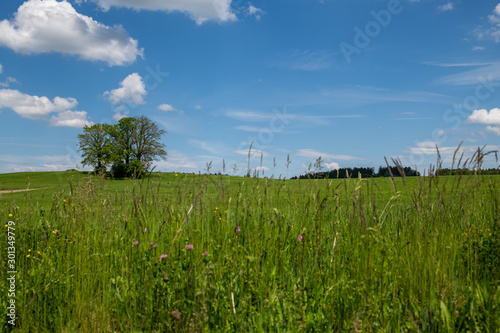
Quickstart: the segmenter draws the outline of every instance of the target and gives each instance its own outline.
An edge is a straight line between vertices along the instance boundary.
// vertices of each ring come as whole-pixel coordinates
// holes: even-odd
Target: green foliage
[[[85,133],[78,135],[79,143],[79,149],[82,153],[82,159],[83,157],[82,165],[86,165],[93,166],[96,173],[100,174],[105,172],[107,167],[111,162],[113,155],[113,145],[111,133],[112,126],[105,124],[95,124],[91,126],[86,126],[82,129]]]

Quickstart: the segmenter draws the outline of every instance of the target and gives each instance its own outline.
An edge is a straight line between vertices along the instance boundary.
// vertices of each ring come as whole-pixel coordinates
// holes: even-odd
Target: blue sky
[[[391,0],[378,1],[288,0],[256,1],[230,0],[83,0],[76,1],[30,0],[3,2],[0,11],[0,172],[82,169],[77,137],[83,126],[95,123],[116,123],[120,117],[146,115],[168,132],[164,139],[169,157],[157,163],[157,171],[199,172],[212,160],[212,172],[222,171],[222,159],[231,174],[236,163],[237,175],[246,173],[248,149],[253,141],[251,168],[267,175],[290,176],[304,173],[310,163],[321,155],[327,168],[384,165],[384,157],[400,157],[404,164],[424,169],[436,160],[435,145],[439,146],[446,165],[461,141],[467,157],[479,146],[487,145],[486,150],[500,149],[500,5],[499,1]],[[487,167],[498,167],[494,159],[488,159]],[[285,165],[288,154],[292,162],[287,172]]]

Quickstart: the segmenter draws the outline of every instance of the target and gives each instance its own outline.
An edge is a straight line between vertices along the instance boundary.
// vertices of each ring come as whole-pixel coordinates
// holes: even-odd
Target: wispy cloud
[[[348,155],[343,155],[327,153],[319,151],[312,149],[300,149],[296,151],[295,155],[303,157],[313,158],[317,158],[321,156],[322,158],[340,160],[365,160],[363,159],[365,158]]]
[[[334,61],[334,53],[323,51],[299,50],[293,50],[289,55],[278,57],[280,58],[274,66],[285,69],[297,70],[306,71],[315,71],[327,69],[333,65]]]
[[[439,84],[452,85],[476,85],[482,82],[479,80],[487,81],[496,82],[500,81],[500,62],[498,62],[474,69],[465,71],[460,73],[449,75],[441,77],[435,80],[435,83]]]

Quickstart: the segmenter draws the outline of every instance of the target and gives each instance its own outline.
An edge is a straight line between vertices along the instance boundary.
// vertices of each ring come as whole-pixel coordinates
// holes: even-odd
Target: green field
[[[15,222],[16,276],[16,328],[24,332],[161,332],[169,331],[216,332],[298,332],[500,332],[500,176],[453,176],[398,178],[328,180],[288,180],[200,175],[155,174],[140,180],[109,180],[76,172],[6,174],[0,175],[0,190],[43,188],[37,191],[1,194],[2,235],[0,305],[3,313],[0,330],[9,329],[7,313],[8,291],[7,276],[8,220]]]

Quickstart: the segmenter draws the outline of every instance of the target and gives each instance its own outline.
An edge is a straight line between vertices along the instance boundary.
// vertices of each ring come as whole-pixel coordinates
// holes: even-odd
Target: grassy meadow
[[[289,180],[182,174],[154,174],[139,180],[109,180],[76,172],[0,174],[0,190],[43,188],[37,191],[1,194],[2,229],[10,219],[15,222],[17,265],[16,295],[17,329],[24,332],[298,332],[500,332],[500,176],[464,176],[323,180]],[[7,232],[0,235],[2,245],[0,307],[5,315],[7,306]],[[0,331],[11,330],[3,314],[0,324]]]

